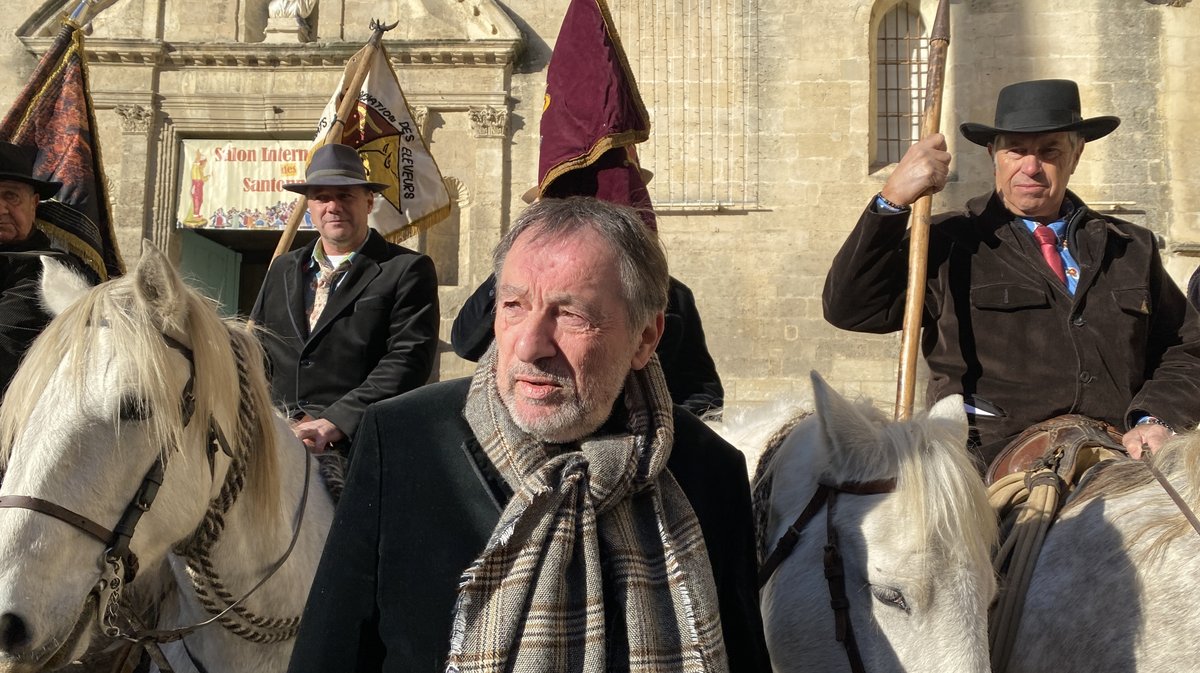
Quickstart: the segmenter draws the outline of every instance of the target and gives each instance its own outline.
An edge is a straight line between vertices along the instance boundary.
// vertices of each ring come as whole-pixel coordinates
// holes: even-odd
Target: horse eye
[[[882,603],[888,606],[900,609],[907,613],[911,612],[903,593],[897,588],[875,585],[870,585],[870,589],[874,597]]]
[[[131,394],[122,395],[119,412],[119,419],[126,422],[144,421],[150,418],[151,414],[150,409],[145,400]]]

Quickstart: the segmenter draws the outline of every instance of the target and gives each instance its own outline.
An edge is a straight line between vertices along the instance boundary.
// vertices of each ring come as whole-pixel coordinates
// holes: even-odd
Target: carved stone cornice
[[[138,104],[122,104],[114,107],[113,109],[121,119],[122,131],[126,133],[139,133],[144,134],[148,133],[153,123],[156,114],[154,109]]]
[[[304,44],[232,43],[168,43],[152,40],[120,39],[88,39],[86,52],[90,63],[107,64],[154,65],[165,64],[178,67],[253,68],[269,67],[276,68],[344,67],[350,57],[361,49],[362,43],[311,42]],[[384,41],[393,66],[430,66],[443,67],[449,65],[506,67],[513,65],[523,46],[521,39],[474,40],[449,39],[443,40]],[[27,51],[40,57],[51,45],[53,37],[20,37]]]
[[[508,114],[508,109],[488,106],[486,107],[470,107],[469,112],[469,117],[472,129],[476,137],[506,137]]]

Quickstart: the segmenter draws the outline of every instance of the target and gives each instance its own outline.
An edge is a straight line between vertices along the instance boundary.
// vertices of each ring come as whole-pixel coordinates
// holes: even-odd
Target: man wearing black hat
[[[296,421],[293,431],[316,453],[331,448],[344,449],[356,430],[367,405],[423,385],[430,378],[437,346],[439,319],[436,271],[430,258],[387,241],[367,224],[376,194],[386,185],[368,181],[359,154],[349,146],[329,143],[314,152],[303,183],[284,185],[287,190],[306,195],[309,215],[320,237],[305,247],[282,256],[271,265],[251,317],[265,331],[262,339],[271,363],[273,395]]]
[[[37,180],[32,174],[37,150],[0,141],[0,395],[6,390],[22,356],[50,319],[40,305],[41,255],[50,256],[70,264],[75,264],[69,255],[52,247],[50,239],[35,225],[38,202],[56,195],[62,183]]]
[[[1200,318],[1162,266],[1154,234],[1147,229],[1093,211],[1066,187],[1086,144],[1112,132],[1120,122],[1117,117],[1082,118],[1077,84],[1066,80],[1043,80],[1012,84],[1000,91],[994,126],[965,122],[959,129],[973,143],[987,147],[995,168],[995,191],[969,201],[965,211],[935,217],[931,228],[922,346],[930,371],[928,400],[962,393],[972,430],[972,449],[987,463],[1018,433],[1037,422],[1064,414],[1079,414],[1106,421],[1125,433],[1123,443],[1136,458],[1145,447],[1155,450],[1174,430],[1194,427],[1200,416]],[[950,161],[944,137],[937,133],[912,146],[868,207],[833,262],[824,290],[825,318],[838,328],[884,334],[902,327],[908,260],[907,222],[910,204],[945,187]]]

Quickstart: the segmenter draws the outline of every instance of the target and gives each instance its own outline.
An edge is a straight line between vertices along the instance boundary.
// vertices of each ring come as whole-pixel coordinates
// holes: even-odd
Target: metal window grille
[[[928,64],[928,44],[923,23],[915,7],[907,3],[901,3],[886,13],[877,27],[876,56],[876,140],[875,163],[881,165],[897,162],[912,143],[919,139]]]
[[[608,5],[651,120],[651,138],[637,147],[641,165],[655,173],[648,190],[658,211],[754,208],[758,203],[758,52],[754,37],[758,31],[758,0],[681,0],[669,4],[654,0],[609,0]]]

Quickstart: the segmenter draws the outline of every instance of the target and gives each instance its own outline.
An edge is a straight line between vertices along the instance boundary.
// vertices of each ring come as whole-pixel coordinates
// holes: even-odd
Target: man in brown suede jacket
[[[1081,118],[1078,87],[1065,79],[1014,83],[999,93],[995,126],[965,123],[960,130],[969,141],[987,147],[995,166],[995,192],[969,201],[965,211],[935,216],[931,230],[922,346],[931,374],[927,398],[934,400],[955,393],[963,394],[972,430],[971,449],[988,462],[1018,433],[1041,420],[1069,413],[1101,419],[1126,432],[1122,442],[1135,458],[1147,447],[1155,451],[1172,432],[1194,426],[1200,418],[1200,318],[1163,267],[1152,231],[1093,211],[1066,188],[1086,143],[1112,132],[1120,122],[1116,117]],[[901,329],[908,260],[907,219],[911,202],[945,187],[950,159],[943,136],[936,134],[912,146],[868,207],[833,262],[824,290],[825,317],[832,325],[854,331],[884,333]]]

